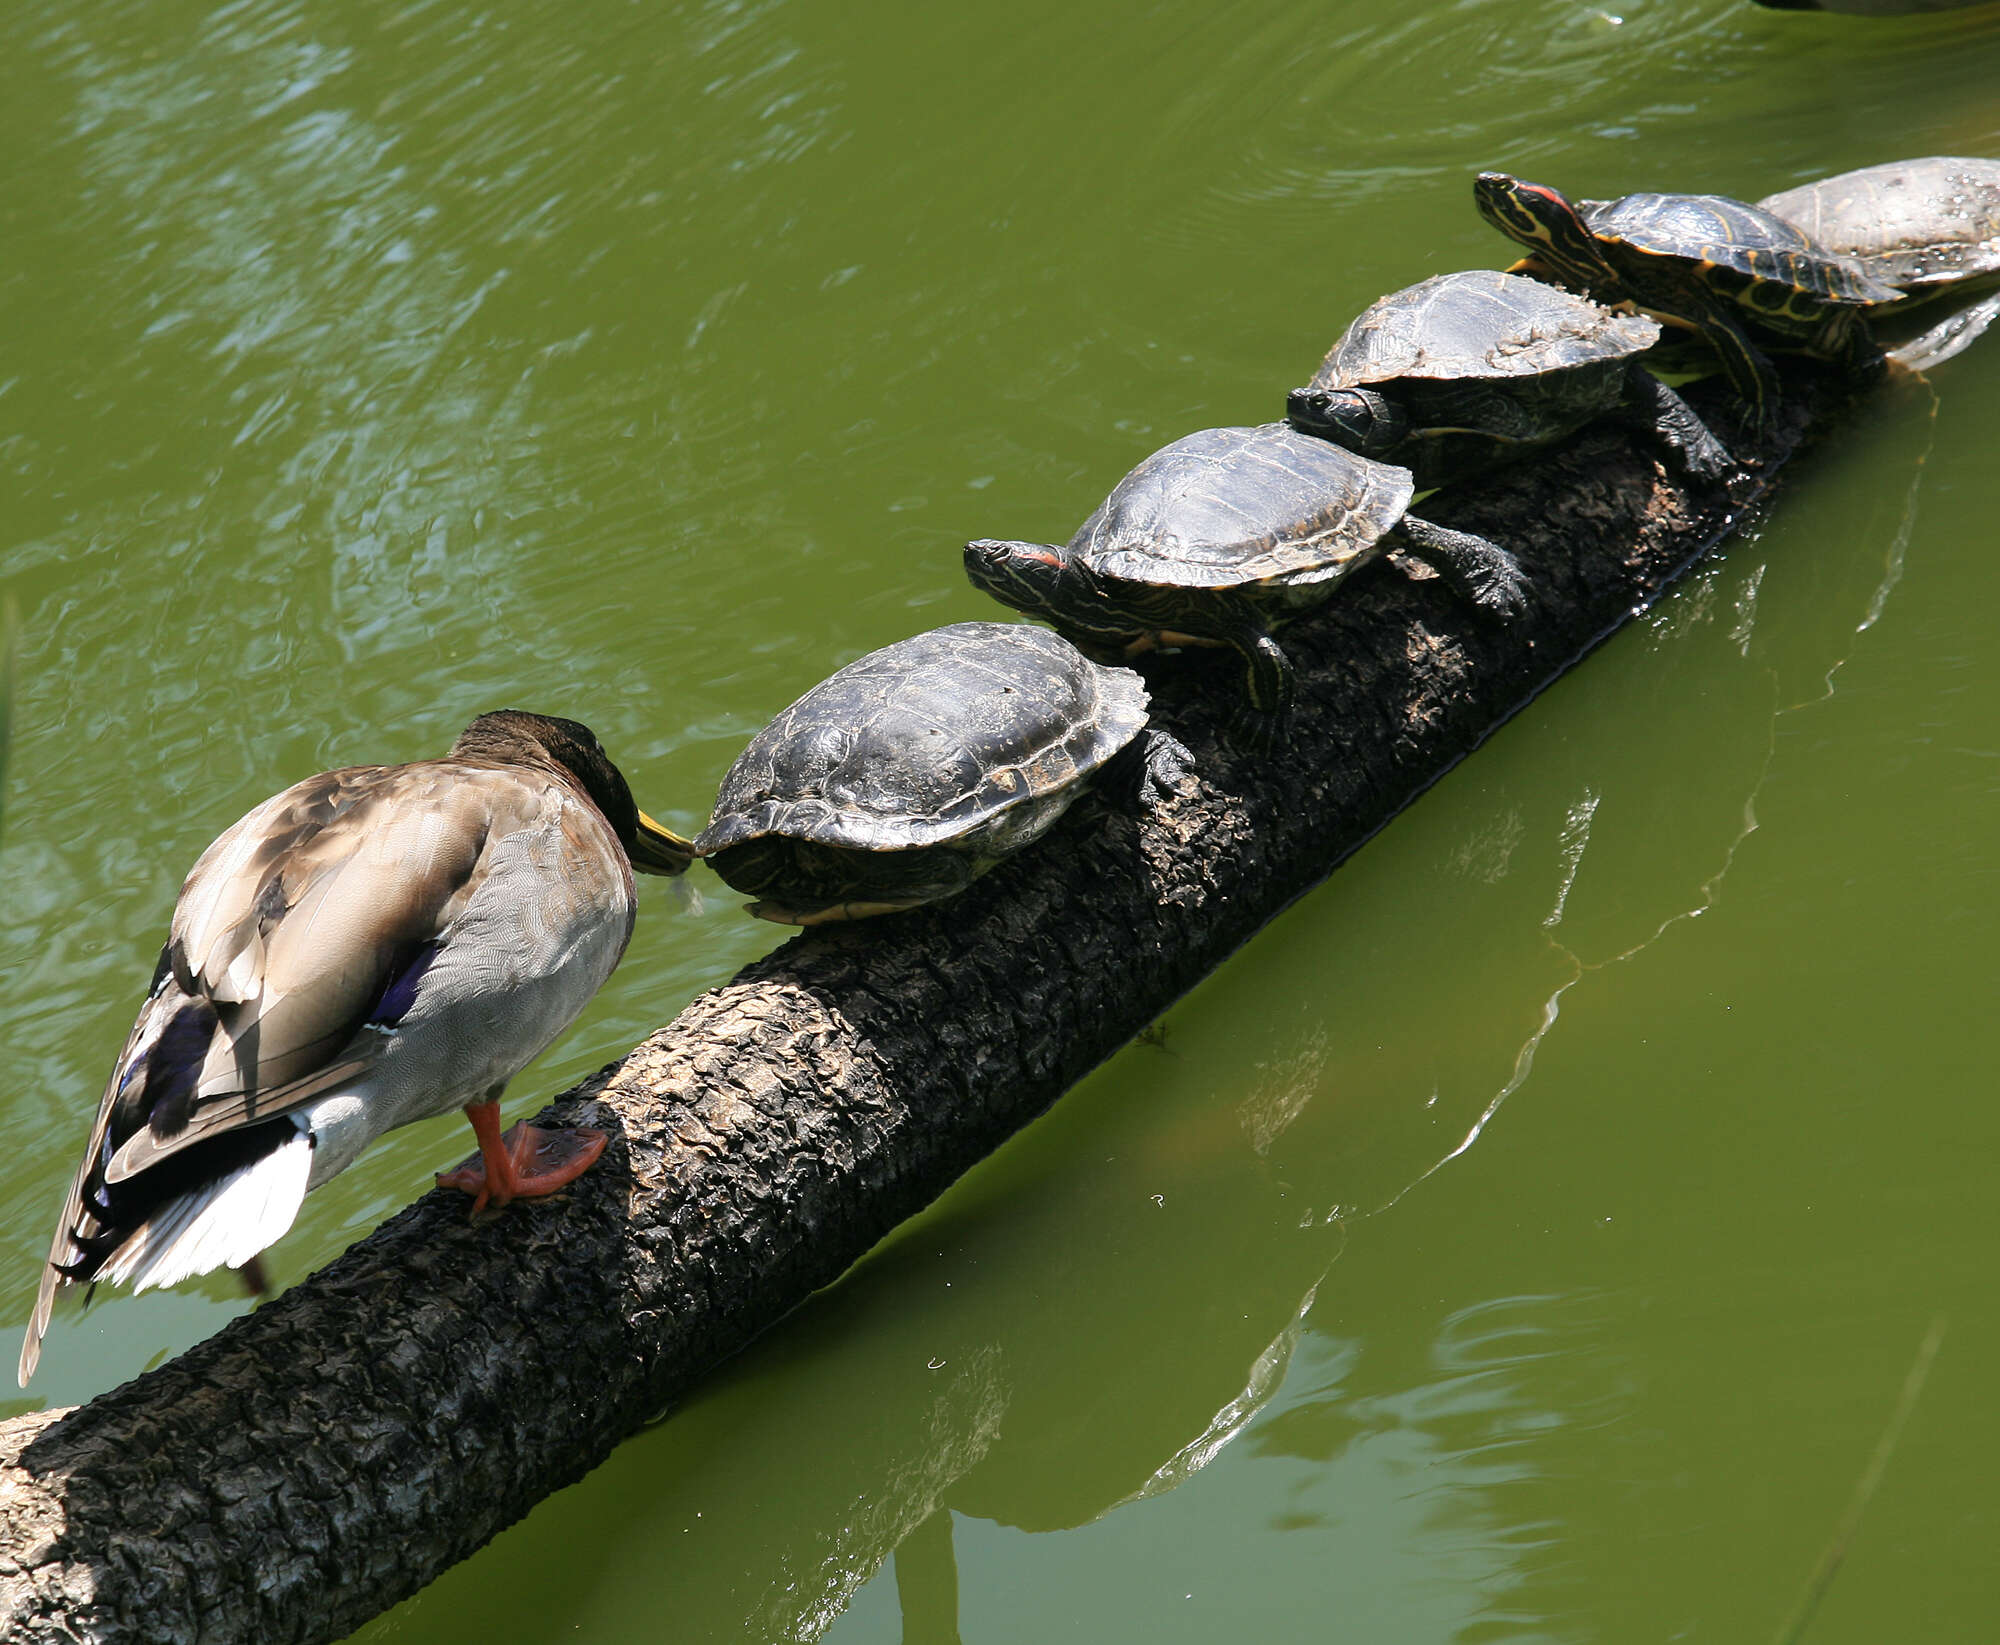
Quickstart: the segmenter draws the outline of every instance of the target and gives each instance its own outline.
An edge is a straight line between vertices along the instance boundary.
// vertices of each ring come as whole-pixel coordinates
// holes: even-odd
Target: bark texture
[[[1381,567],[1283,636],[1301,674],[1290,749],[1253,759],[1217,731],[1238,689],[1233,659],[1163,659],[1151,671],[1158,717],[1192,749],[1197,777],[1152,803],[1110,790],[1081,801],[1046,842],[939,909],[803,935],[701,998],[617,1064],[562,1096],[553,1112],[612,1133],[607,1159],[571,1192],[470,1227],[461,1194],[430,1194],[320,1273],[173,1361],[82,1407],[0,1426],[0,1616],[6,1640],[269,1642],[335,1640],[411,1593],[594,1464],[719,1362],[843,1269],[1136,1032],[1739,523],[1802,437],[1842,409],[1845,392],[1809,366],[1789,364],[1782,433],[1721,485],[1690,486],[1646,445],[1613,428],[1588,432],[1548,458],[1427,503],[1424,515],[1516,547],[1534,579],[1530,613],[1504,626],[1470,613],[1436,579]]]

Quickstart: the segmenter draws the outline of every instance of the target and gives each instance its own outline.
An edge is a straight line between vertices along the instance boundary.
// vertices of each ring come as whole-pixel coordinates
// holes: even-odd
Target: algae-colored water
[[[284,4],[25,0],[0,14],[0,126],[10,158],[0,282],[0,577],[23,622],[0,880],[7,985],[0,995],[0,1317],[18,1331],[64,1181],[188,865],[249,804],[312,769],[433,754],[478,710],[519,705],[589,720],[657,816],[690,829],[746,735],[834,666],[922,626],[993,614],[957,572],[969,535],[1064,536],[1137,457],[1196,426],[1271,418],[1350,315],[1387,288],[1512,256],[1471,211],[1469,174],[1499,164],[1592,196],[1651,186],[1757,194],[1827,171],[1922,152],[2000,153],[2000,12],[1894,22],[1772,13],[1732,0],[1096,4]],[[1993,1613],[1992,1049],[2000,813],[2000,344],[1986,343],[1919,386],[1889,391],[1796,472],[1758,527],[1577,670],[1056,1110],[596,1474],[359,1637],[371,1641],[1077,1640],[1476,1642],[1770,1639],[1803,1589],[1933,1318],[1948,1321],[1936,1365],[1809,1640],[1984,1639]],[[578,1027],[514,1087],[530,1106],[780,939],[713,883],[698,912],[652,885],[628,961]],[[33,1400],[79,1401],[210,1332],[245,1305],[220,1278],[59,1320]],[[456,1120],[398,1133],[312,1202],[272,1265],[290,1283],[370,1229],[467,1147]]]

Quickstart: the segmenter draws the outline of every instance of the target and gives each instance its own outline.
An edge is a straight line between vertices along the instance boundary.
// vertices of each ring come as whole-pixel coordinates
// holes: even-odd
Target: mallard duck
[[[555,1191],[585,1171],[605,1146],[602,1132],[499,1129],[498,1100],[508,1081],[572,1022],[623,956],[637,911],[632,871],[678,875],[691,862],[690,844],[647,818],[590,730],[573,721],[508,710],[475,718],[441,760],[337,770],[311,777],[258,806],[207,848],[184,883],[147,997],[108,1081],[81,1165],[65,1202],[23,1346],[18,1378],[28,1384],[59,1289],[104,1280],[144,1290],[224,1267],[246,1268],[290,1227],[306,1193],[345,1169],[379,1133],[463,1107],[479,1142],[479,1158],[438,1179],[475,1195],[473,1211]]]

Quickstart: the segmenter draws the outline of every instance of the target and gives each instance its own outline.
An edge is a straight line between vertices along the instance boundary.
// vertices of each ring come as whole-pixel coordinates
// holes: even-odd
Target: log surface
[[[1507,625],[1480,619],[1431,578],[1391,565],[1375,569],[1283,636],[1300,672],[1298,712],[1284,753],[1255,760],[1219,732],[1237,685],[1229,658],[1161,659],[1150,671],[1158,718],[1192,750],[1196,777],[1146,802],[1112,789],[1082,799],[1045,842],[938,909],[805,934],[692,1004],[618,1063],[560,1097],[551,1113],[611,1132],[606,1159],[566,1195],[469,1226],[462,1194],[429,1194],[328,1267],[183,1355],[82,1407],[0,1424],[0,1639],[142,1642],[334,1641],[405,1597],[569,1483],[1035,1116],[1336,865],[1534,695],[1737,526],[1801,440],[1844,408],[1846,392],[1809,366],[1786,364],[1787,407],[1778,439],[1744,458],[1726,484],[1693,486],[1620,430],[1589,430],[1554,455],[1420,505],[1419,513],[1515,547],[1534,581],[1529,614]]]

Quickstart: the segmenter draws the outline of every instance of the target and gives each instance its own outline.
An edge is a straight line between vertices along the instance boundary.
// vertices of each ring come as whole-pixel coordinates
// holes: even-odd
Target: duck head
[[[577,721],[516,710],[503,710],[480,715],[456,738],[450,756],[516,766],[537,766],[561,774],[594,803],[623,846],[634,871],[678,876],[693,862],[692,845],[639,810],[626,781],[589,728]]]

